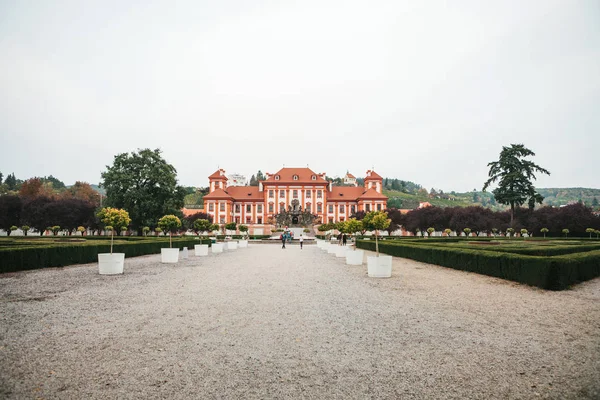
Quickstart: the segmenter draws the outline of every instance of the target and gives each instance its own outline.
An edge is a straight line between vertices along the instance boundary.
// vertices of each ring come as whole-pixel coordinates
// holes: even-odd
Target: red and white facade
[[[204,197],[204,212],[211,216],[214,223],[222,224],[233,222],[250,226],[250,234],[269,233],[272,218],[283,210],[296,206],[315,214],[318,222],[336,222],[345,220],[358,211],[385,210],[388,198],[382,194],[382,177],[373,171],[367,171],[364,187],[342,187],[334,186],[325,179],[325,173],[316,173],[308,168],[283,168],[274,174],[267,173],[265,180],[259,182],[259,186],[228,186],[228,179],[224,170],[220,169],[209,176],[209,194]]]

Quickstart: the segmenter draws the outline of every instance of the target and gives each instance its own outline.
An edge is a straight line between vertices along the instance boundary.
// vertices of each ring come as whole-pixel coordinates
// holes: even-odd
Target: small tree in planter
[[[51,227],[51,231],[52,231],[54,236],[56,236],[61,229],[61,227],[57,225]]]
[[[587,228],[586,231],[587,234],[588,232],[590,236],[590,240],[592,237],[592,233],[595,233],[595,229],[593,228]]]
[[[235,231],[237,227],[237,224],[235,222],[231,222],[226,224],[225,225],[225,230],[228,231],[226,230],[233,231],[231,230]]]
[[[155,230],[156,236],[160,236],[160,233],[163,232],[162,228],[158,227],[156,227]]]
[[[10,236],[10,234],[18,229],[18,227],[14,225],[10,227],[10,231],[7,231],[7,236]]]
[[[240,233],[241,231],[244,236],[247,236],[247,233],[249,229],[248,226],[244,225],[239,225],[238,229],[239,229]]]
[[[432,227],[430,227],[427,229],[428,237],[431,237],[431,234],[435,232],[435,229]]]
[[[546,237],[546,233],[550,232],[549,231],[549,229],[544,227],[545,228],[541,228],[540,230],[541,234],[542,232],[545,239]]]
[[[121,230],[121,234],[122,236],[126,236],[126,234],[128,230],[128,228],[126,227],[122,227]]]
[[[82,237],[83,236],[86,230],[86,228],[82,226],[79,226],[77,229],[78,233],[79,231]]]
[[[24,236],[27,236],[28,232],[30,229],[30,227],[26,225],[25,225],[21,227],[22,232],[23,230]]]
[[[142,231],[145,238],[150,230],[150,227],[146,226],[145,225],[142,229]]]
[[[445,234],[446,232],[446,236],[449,237],[450,237],[450,235],[452,231],[451,229],[447,228],[444,231]]]
[[[220,228],[219,224],[213,223],[210,228],[211,233],[215,231],[219,231]]]
[[[507,228],[506,230],[506,234],[507,233],[509,238],[511,237],[514,232],[514,228]]]
[[[97,215],[101,222],[105,224],[105,228],[111,232],[111,241],[110,254],[114,253],[113,252],[114,230],[116,226],[117,229],[128,226],[131,222],[128,212],[122,209],[121,209],[107,207],[100,210]]]
[[[472,230],[469,228],[464,228],[463,230],[467,238],[468,237],[469,237],[471,233]]]
[[[528,234],[528,230],[524,228],[520,231],[522,237],[524,237],[524,235]]]
[[[351,235],[355,237],[357,233],[362,231],[364,229],[362,221],[357,220],[354,218],[350,218],[352,219],[347,220],[345,226],[345,230]],[[356,238],[354,238],[355,240],[356,242]]]
[[[498,233],[498,229],[496,228],[492,228],[492,232],[494,237],[496,237],[497,233]]]
[[[192,227],[196,234],[199,235],[203,232],[205,232],[211,230],[212,226],[211,222],[209,220],[205,219],[196,219],[193,223]]]
[[[600,230],[596,230],[593,232],[597,235],[597,239],[600,238]]]
[[[367,213],[362,221],[364,227],[369,230],[375,230],[376,252],[377,257],[379,257],[378,242],[379,231],[388,228],[391,222],[386,213],[382,211],[372,211]]]
[[[159,228],[160,228],[165,232],[169,232],[170,244],[170,248],[172,248],[172,232],[177,230],[178,228],[182,226],[181,220],[177,216],[173,215],[165,215],[159,219],[158,224]]]
[[[565,234],[565,238],[567,238],[570,231],[568,230],[570,229],[566,229],[566,228],[562,230],[562,233]]]

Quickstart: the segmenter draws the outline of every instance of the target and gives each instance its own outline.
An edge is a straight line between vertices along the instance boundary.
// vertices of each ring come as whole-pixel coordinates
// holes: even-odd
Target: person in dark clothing
[[[285,233],[280,235],[280,238],[282,242],[282,249],[283,249],[287,248],[285,247],[286,237]]]
[[[345,246],[347,243],[347,238],[346,234],[343,234],[342,237],[342,244]]]
[[[302,234],[301,234],[299,238],[299,242],[301,250],[303,247],[303,239],[304,241]]]

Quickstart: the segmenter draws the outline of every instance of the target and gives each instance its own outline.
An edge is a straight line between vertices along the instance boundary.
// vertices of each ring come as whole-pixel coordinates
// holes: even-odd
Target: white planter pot
[[[236,242],[227,242],[227,249],[230,250],[234,250],[238,248],[238,243]]]
[[[248,240],[240,240],[238,243],[238,247],[241,248],[247,248],[248,246]]]
[[[336,252],[339,246],[337,245],[329,245],[327,248],[328,255],[329,254],[336,254]]]
[[[335,253],[336,257],[341,258],[345,257],[348,250],[349,249],[345,246],[338,246]]]
[[[99,274],[106,275],[123,274],[124,270],[124,263],[125,253],[99,253],[98,256]]]
[[[353,251],[347,251],[346,254],[346,261],[347,265],[362,265],[364,256],[364,251],[362,250],[355,250]]]
[[[188,249],[189,248],[185,247],[183,249],[182,247],[182,252],[181,254],[183,259],[187,259],[189,255]]]
[[[161,262],[164,263],[177,263],[179,258],[179,249],[177,248],[161,248]]]
[[[213,243],[211,249],[212,249],[212,253],[223,253],[223,249],[224,247],[223,243]]]
[[[368,276],[376,278],[386,278],[391,277],[392,271],[392,256],[384,256],[380,255],[380,257],[372,256],[367,257],[368,265]]]
[[[195,245],[194,248],[196,257],[197,256],[207,256],[208,254],[208,248],[209,248],[208,244],[202,244],[198,245]]]

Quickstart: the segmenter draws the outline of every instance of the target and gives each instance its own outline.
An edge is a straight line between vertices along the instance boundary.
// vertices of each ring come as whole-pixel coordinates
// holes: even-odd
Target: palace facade
[[[220,169],[209,176],[209,194],[204,196],[204,212],[212,217],[214,223],[223,224],[233,222],[250,226],[250,234],[267,234],[275,216],[283,211],[307,211],[316,216],[316,223],[344,221],[357,211],[385,210],[388,198],[382,194],[382,177],[372,170],[367,171],[364,181],[364,187],[352,186],[334,186],[326,180],[326,173],[316,173],[308,168],[283,168],[273,174],[267,172],[265,180],[259,182],[258,186],[230,186],[224,170]]]

